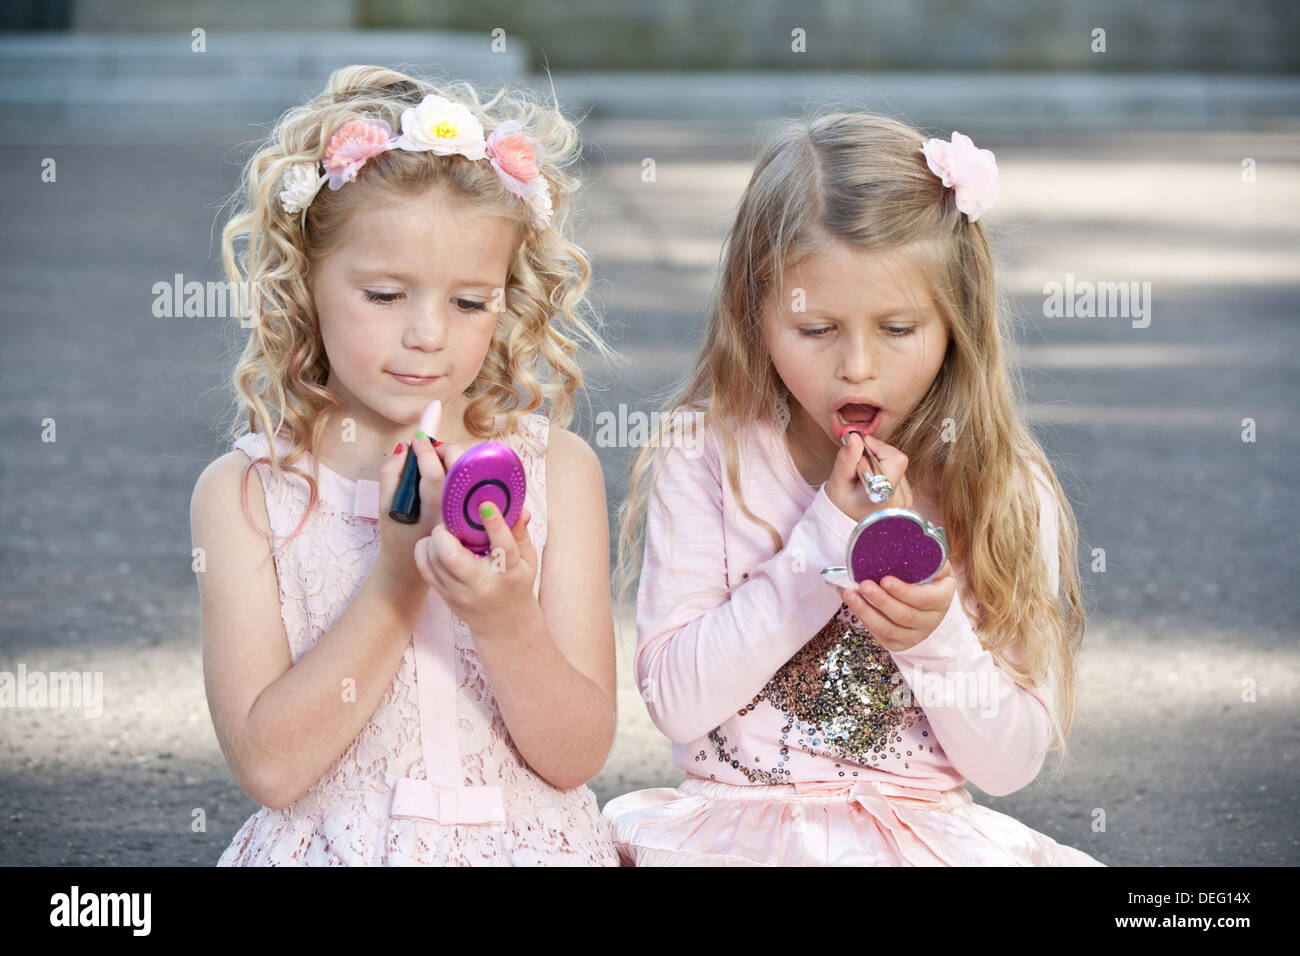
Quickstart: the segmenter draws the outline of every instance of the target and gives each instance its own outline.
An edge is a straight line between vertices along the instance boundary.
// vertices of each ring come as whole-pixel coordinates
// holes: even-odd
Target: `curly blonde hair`
[[[581,339],[606,358],[617,359],[600,336],[597,317],[581,314],[592,268],[586,254],[571,239],[574,194],[580,182],[564,170],[580,156],[577,128],[554,106],[541,105],[529,93],[502,88],[485,103],[471,84],[460,81],[435,82],[377,66],[353,65],[334,71],[321,95],[284,113],[244,166],[240,183],[231,199],[241,205],[222,230],[221,252],[228,281],[255,290],[257,317],[233,370],[234,408],[225,437],[229,443],[251,430],[268,436],[269,461],[278,478],[282,465],[307,480],[311,490],[308,514],[319,496],[315,478],[293,467],[304,452],[318,450],[330,410],[342,404],[325,386],[330,368],[307,282],[309,266],[345,243],[354,211],[377,201],[413,198],[438,185],[484,212],[517,223],[518,243],[506,283],[504,304],[478,377],[466,391],[465,429],[477,438],[492,439],[495,417],[506,414],[505,431],[548,401],[550,420],[563,428],[572,419],[575,395],[585,384],[575,356]],[[399,131],[401,114],[432,92],[464,105],[488,132],[512,118],[540,148],[539,172],[550,187],[553,215],[548,228],[533,229],[529,204],[508,191],[489,162],[425,152],[390,150],[369,159],[354,180],[338,190],[321,189],[304,213],[288,214],[278,200],[285,172],[299,163],[319,164],[330,137],[347,122],[360,118],[382,119]],[[282,464],[271,437],[283,433],[293,443]],[[246,468],[243,507],[248,516]]]
[[[926,137],[914,127],[886,116],[833,112],[785,124],[760,154],[725,243],[703,342],[688,374],[668,403],[666,417],[702,414],[719,436],[730,486],[743,513],[770,533],[774,554],[784,547],[780,534],[745,502],[739,485],[737,441],[730,422],[742,428],[760,420],[775,421],[784,388],[765,345],[763,316],[784,288],[784,272],[801,258],[841,243],[858,249],[900,252],[918,264],[950,332],[947,353],[929,392],[891,440],[908,458],[913,484],[937,485],[952,562],[964,569],[981,643],[1020,686],[1047,688],[1053,729],[1052,750],[1062,749],[1075,717],[1075,660],[1086,622],[1076,559],[1078,530],[1072,507],[1042,449],[1017,413],[1024,387],[1006,361],[1008,307],[995,288],[995,261],[983,221],[972,222],[956,208],[954,196],[930,170],[919,147]],[[651,444],[638,453],[619,517],[618,591],[626,602],[640,572],[648,498],[661,451]],[[1041,517],[1031,472],[1037,471],[1057,505],[1059,597],[1053,592],[1038,537]],[[1023,667],[1008,659],[1007,650],[1023,641]],[[951,419],[961,440],[944,441],[944,420]]]

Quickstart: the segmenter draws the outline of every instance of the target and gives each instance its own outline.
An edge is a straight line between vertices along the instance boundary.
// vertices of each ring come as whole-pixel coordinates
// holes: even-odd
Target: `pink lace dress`
[[[481,669],[469,629],[431,587],[417,627],[381,703],[356,738],[314,786],[288,808],[262,808],[245,822],[217,865],[619,865],[618,857],[592,791],[586,786],[561,791],[530,769],[514,745]],[[299,534],[275,559],[283,622],[295,664],[334,622],[368,574],[379,549],[379,482],[347,479],[317,462],[315,468],[320,497]],[[545,458],[549,421],[535,413],[522,420],[517,434],[507,439],[521,457],[527,476],[526,506],[533,516],[528,529],[540,558],[547,538]],[[295,530],[307,509],[310,491],[305,480],[287,473],[277,482],[267,460],[258,463],[276,548]],[[250,432],[234,444],[255,461],[267,454],[266,438]],[[308,453],[295,464],[306,472],[314,469]],[[277,435],[282,454],[289,442]],[[540,565],[533,592],[540,587]]]

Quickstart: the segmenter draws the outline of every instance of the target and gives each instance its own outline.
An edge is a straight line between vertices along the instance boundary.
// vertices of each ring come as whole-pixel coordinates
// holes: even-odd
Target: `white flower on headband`
[[[284,174],[282,182],[284,189],[279,193],[279,198],[286,212],[292,214],[304,210],[308,207],[327,178],[317,172],[318,164],[304,162],[291,165]]]
[[[460,154],[472,160],[485,159],[485,140],[482,126],[478,120],[465,106],[455,103],[435,94],[428,94],[418,106],[404,110],[401,117],[402,134],[394,142],[393,147],[416,151],[430,151],[441,155]]]

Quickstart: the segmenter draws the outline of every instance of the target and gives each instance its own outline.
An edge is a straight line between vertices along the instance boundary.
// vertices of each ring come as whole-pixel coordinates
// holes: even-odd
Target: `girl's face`
[[[465,402],[462,394],[478,376],[494,330],[517,241],[516,226],[506,220],[485,216],[442,188],[433,188],[415,201],[361,207],[350,224],[351,237],[331,254],[314,263],[308,281],[330,365],[327,387],[342,401],[360,429],[409,442],[411,428],[430,401],[441,399],[444,409],[440,433],[458,439]]]
[[[869,432],[888,443],[889,437],[925,397],[939,370],[946,352],[949,334],[916,266],[896,252],[865,251],[837,243],[832,252],[807,257],[787,271],[787,294],[766,315],[767,345],[776,370],[792,395],[790,427],[805,446],[830,461],[839,452],[844,419],[864,418],[861,410],[845,409],[846,403],[867,404],[881,409]],[[796,311],[801,294],[805,311]]]

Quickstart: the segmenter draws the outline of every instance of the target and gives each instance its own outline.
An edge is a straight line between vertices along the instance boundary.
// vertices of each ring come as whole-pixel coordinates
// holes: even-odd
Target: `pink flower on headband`
[[[526,200],[531,197],[536,187],[536,181],[539,175],[539,160],[537,147],[523,134],[521,126],[517,120],[508,120],[499,125],[487,138],[486,151],[492,166],[496,169],[507,189]]]
[[[323,164],[325,171],[329,176],[329,189],[337,191],[346,182],[355,181],[358,172],[369,158],[389,149],[394,134],[389,124],[381,119],[357,119],[348,122],[333,134],[324,153]]]
[[[940,178],[945,187],[955,187],[955,200],[958,209],[966,214],[970,222],[976,222],[982,213],[990,209],[997,194],[998,171],[993,151],[976,148],[970,138],[954,130],[950,142],[935,138],[924,141],[921,147],[931,171]]]

